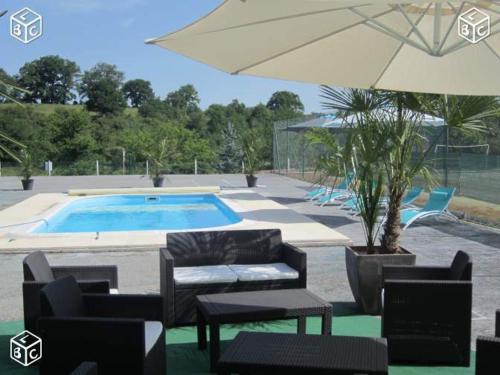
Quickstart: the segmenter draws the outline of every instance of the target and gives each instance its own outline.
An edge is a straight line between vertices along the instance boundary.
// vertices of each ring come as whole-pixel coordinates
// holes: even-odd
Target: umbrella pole
[[[445,153],[443,161],[444,179],[444,187],[448,187],[449,182],[448,163],[448,159],[449,137],[449,127],[447,123],[444,124],[445,128],[444,137],[445,137],[444,141],[445,147]],[[448,108],[448,97],[446,93],[444,96],[445,104],[445,108]]]

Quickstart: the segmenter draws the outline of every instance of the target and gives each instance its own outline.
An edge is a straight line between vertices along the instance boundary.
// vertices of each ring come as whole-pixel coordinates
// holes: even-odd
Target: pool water
[[[196,229],[229,225],[241,221],[240,217],[213,194],[200,194],[198,195],[124,195],[104,196],[80,199],[68,204],[34,229],[32,233],[63,233],[86,232],[130,231],[157,230],[175,230]]]

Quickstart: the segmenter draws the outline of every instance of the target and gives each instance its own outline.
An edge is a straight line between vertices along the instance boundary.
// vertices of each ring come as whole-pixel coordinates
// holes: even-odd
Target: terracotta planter
[[[153,183],[154,187],[162,187],[164,183],[164,177],[156,177],[154,178],[153,179]]]
[[[352,293],[358,305],[362,308],[365,313],[373,315],[377,315],[381,313],[382,305],[381,301],[382,279],[382,269],[384,265],[401,265],[410,266],[415,264],[416,259],[416,255],[409,252],[403,249],[404,253],[394,254],[366,254],[366,247],[353,247],[345,247],[345,256],[346,268],[349,282]]]
[[[251,175],[247,175],[246,178],[248,187],[256,187],[258,178],[255,176]]]
[[[25,179],[21,180],[23,188],[23,190],[32,190],[33,188],[34,183],[34,179],[30,179],[24,180]]]

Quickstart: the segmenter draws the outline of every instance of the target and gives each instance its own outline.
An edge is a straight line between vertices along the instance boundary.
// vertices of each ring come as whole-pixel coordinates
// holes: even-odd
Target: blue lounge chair
[[[346,198],[350,197],[352,193],[349,189],[354,177],[353,173],[349,173],[345,179],[335,188],[329,191],[328,191],[315,202],[316,205],[324,206],[331,203],[335,202],[337,200]]]
[[[319,196],[320,196],[324,195],[327,191],[327,187],[318,185],[317,187],[312,190],[311,190],[305,194],[304,199],[309,200],[313,200]]]
[[[404,225],[403,230],[409,227],[414,222],[419,219],[432,216],[444,216],[455,220],[459,220],[455,216],[448,211],[448,206],[455,192],[455,188],[449,187],[434,188],[430,193],[429,198],[425,206],[421,209],[413,208],[403,209],[401,212],[401,225]]]
[[[401,203],[401,207],[412,206],[413,202],[418,198],[423,190],[423,188],[419,187],[412,187],[406,194],[403,198]]]

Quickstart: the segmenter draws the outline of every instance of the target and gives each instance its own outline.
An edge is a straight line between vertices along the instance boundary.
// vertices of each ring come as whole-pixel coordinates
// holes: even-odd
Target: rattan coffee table
[[[333,374],[352,375],[356,374],[371,375],[388,375],[388,367],[387,344],[384,338],[376,338],[341,336],[302,335],[273,333],[240,332],[221,356],[218,366],[218,375],[226,375],[234,373],[279,374]]]
[[[322,316],[322,335],[331,335],[332,305],[306,289],[285,289],[283,290],[272,290],[205,295],[197,296],[197,311],[198,347],[202,350],[206,349],[207,344],[206,325],[210,327],[210,370],[215,372],[220,354],[220,325],[225,324],[288,319],[298,319],[298,334],[306,334],[306,316]]]

